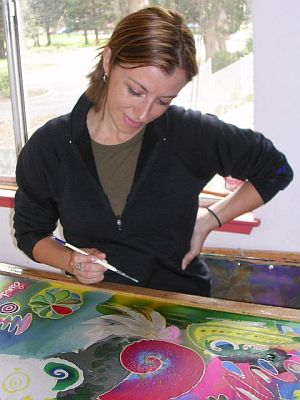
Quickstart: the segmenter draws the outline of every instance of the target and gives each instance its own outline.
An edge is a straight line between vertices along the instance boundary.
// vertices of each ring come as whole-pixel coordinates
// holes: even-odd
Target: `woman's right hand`
[[[91,284],[95,283],[100,282],[104,279],[104,275],[106,268],[96,262],[98,258],[100,260],[105,260],[106,254],[94,248],[85,248],[81,249],[89,254],[87,255],[83,255],[77,252],[73,251],[70,258],[69,264],[70,270],[74,276],[78,279],[78,281],[84,284]]]
[[[206,239],[209,234],[217,225],[216,220],[209,212],[206,208],[199,207],[192,235],[190,242],[190,248],[183,258],[181,267],[184,271],[190,263],[191,263],[193,259],[201,253],[203,245]]]

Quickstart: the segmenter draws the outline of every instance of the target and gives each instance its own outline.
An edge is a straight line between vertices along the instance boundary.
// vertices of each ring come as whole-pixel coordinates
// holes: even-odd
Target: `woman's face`
[[[165,112],[172,100],[186,84],[186,75],[184,70],[177,68],[172,75],[168,75],[159,68],[154,66],[147,66],[129,69],[117,66],[111,70],[109,78],[104,122],[109,125],[112,131],[122,135],[124,140],[133,136],[144,126],[157,118]]]

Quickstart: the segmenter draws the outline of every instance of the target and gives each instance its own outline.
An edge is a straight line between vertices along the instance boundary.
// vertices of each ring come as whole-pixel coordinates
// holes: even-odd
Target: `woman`
[[[88,284],[104,280],[128,284],[132,282],[96,264],[96,259],[105,260],[137,279],[140,286],[208,296],[210,292],[209,274],[199,255],[207,235],[218,226],[269,201],[278,191],[285,188],[291,180],[293,173],[285,157],[263,135],[226,124],[213,116],[169,105],[179,92],[197,73],[194,38],[177,12],[155,7],[150,7],[136,12],[121,20],[100,55],[98,64],[90,75],[90,85],[70,114],[56,118],[37,130],[22,150],[17,166],[18,191],[16,195],[14,225],[18,246],[32,259],[64,270],[75,275],[80,282]],[[239,189],[208,209],[198,207],[198,194],[216,173],[226,176],[230,175],[245,182]],[[80,254],[58,244],[51,236],[59,219],[63,228],[65,239],[72,244],[83,249],[88,255]]]

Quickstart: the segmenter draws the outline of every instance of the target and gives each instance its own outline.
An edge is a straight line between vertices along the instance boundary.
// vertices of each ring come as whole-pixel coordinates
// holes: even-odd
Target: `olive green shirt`
[[[104,190],[110,202],[112,208],[116,216],[120,216],[125,206],[126,200],[132,185],[138,156],[139,154],[144,132],[144,128],[131,139],[123,143],[115,145],[106,145],[98,143],[92,140],[92,147],[99,179]]]

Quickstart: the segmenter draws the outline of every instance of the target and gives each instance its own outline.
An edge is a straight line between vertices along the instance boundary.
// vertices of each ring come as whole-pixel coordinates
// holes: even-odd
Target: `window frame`
[[[26,108],[22,72],[22,66],[20,46],[19,27],[19,10],[17,0],[2,0],[2,4],[4,24],[4,28],[6,40],[7,54],[8,74],[9,78],[11,102],[13,121],[14,135],[16,156],[18,156],[22,148],[28,140],[27,124],[26,117]],[[3,181],[5,177],[0,177],[1,181]]]

